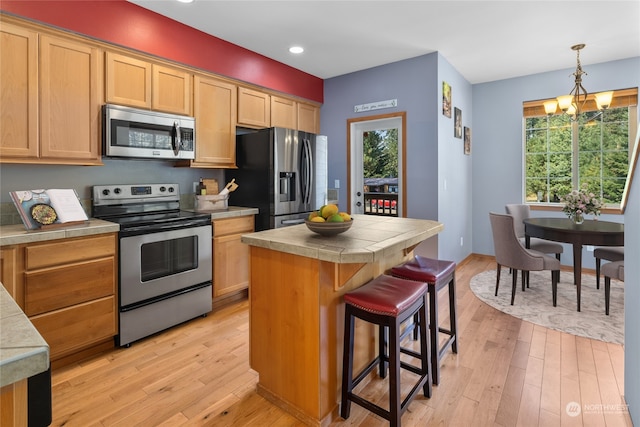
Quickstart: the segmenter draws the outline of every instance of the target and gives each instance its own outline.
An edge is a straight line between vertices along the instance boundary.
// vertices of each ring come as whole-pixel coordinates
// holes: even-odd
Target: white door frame
[[[363,132],[376,130],[398,128],[398,133],[398,217],[406,217],[406,173],[405,169],[406,159],[406,143],[405,139],[406,131],[406,112],[395,113],[365,117],[347,120],[348,170],[347,203],[352,214],[364,214],[363,175]],[[360,196],[356,195],[359,191]]]

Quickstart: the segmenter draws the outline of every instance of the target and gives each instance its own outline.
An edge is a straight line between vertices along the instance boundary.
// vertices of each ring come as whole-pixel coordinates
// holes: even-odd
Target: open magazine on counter
[[[81,204],[77,194],[74,189],[37,189],[33,190],[11,191],[10,195],[19,213],[23,223],[26,229],[31,230],[47,228],[88,221],[88,217]]]

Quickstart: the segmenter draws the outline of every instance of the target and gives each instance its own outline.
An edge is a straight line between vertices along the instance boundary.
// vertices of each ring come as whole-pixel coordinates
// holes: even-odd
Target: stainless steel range
[[[93,187],[93,217],[119,223],[119,333],[116,339],[117,345],[128,346],[132,342],[193,318],[207,314],[212,308],[212,230],[210,214],[180,211],[180,196],[178,184],[123,184],[119,185],[102,185]]]

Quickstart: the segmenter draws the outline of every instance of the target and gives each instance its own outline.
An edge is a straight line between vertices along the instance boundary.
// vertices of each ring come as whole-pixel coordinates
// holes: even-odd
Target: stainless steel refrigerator
[[[302,223],[311,211],[316,210],[326,203],[327,195],[327,137],[283,128],[271,128],[236,136],[236,157],[237,169],[229,169],[225,171],[226,183],[235,178],[239,188],[230,194],[229,204],[234,206],[257,207],[259,211],[255,218],[256,231],[293,225]]]

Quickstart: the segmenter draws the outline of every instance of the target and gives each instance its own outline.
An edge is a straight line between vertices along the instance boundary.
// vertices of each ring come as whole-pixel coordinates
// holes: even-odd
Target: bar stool
[[[432,372],[433,384],[438,385],[440,378],[440,362],[450,345],[453,353],[457,353],[457,323],[455,289],[455,262],[428,258],[416,255],[413,259],[393,268],[391,272],[393,276],[416,281],[426,282],[428,286],[430,319],[429,323]],[[438,322],[438,292],[448,285],[450,324],[450,329],[441,328]],[[443,344],[439,347],[438,332],[449,336]],[[420,323],[417,315],[414,319],[416,324]]]
[[[428,284],[406,280],[382,274],[359,288],[344,295],[345,313],[342,388],[340,416],[344,419],[349,418],[351,401],[389,421],[391,426],[400,426],[402,416],[421,387],[426,398],[431,396],[432,386],[431,382],[429,341],[427,337],[426,325],[422,322],[419,326],[420,338],[420,354],[400,346],[401,337],[400,328],[403,322],[417,313],[426,319]],[[377,355],[354,379],[353,374],[354,330],[355,317],[379,326],[379,350]],[[378,365],[380,369],[381,377],[386,377],[386,366],[387,362],[389,366],[389,411],[353,393],[354,388]],[[401,367],[420,376],[418,380],[405,399],[401,401],[400,371]],[[400,360],[401,351],[421,360],[420,368]],[[388,328],[389,334],[388,354],[386,354],[383,335]]]

